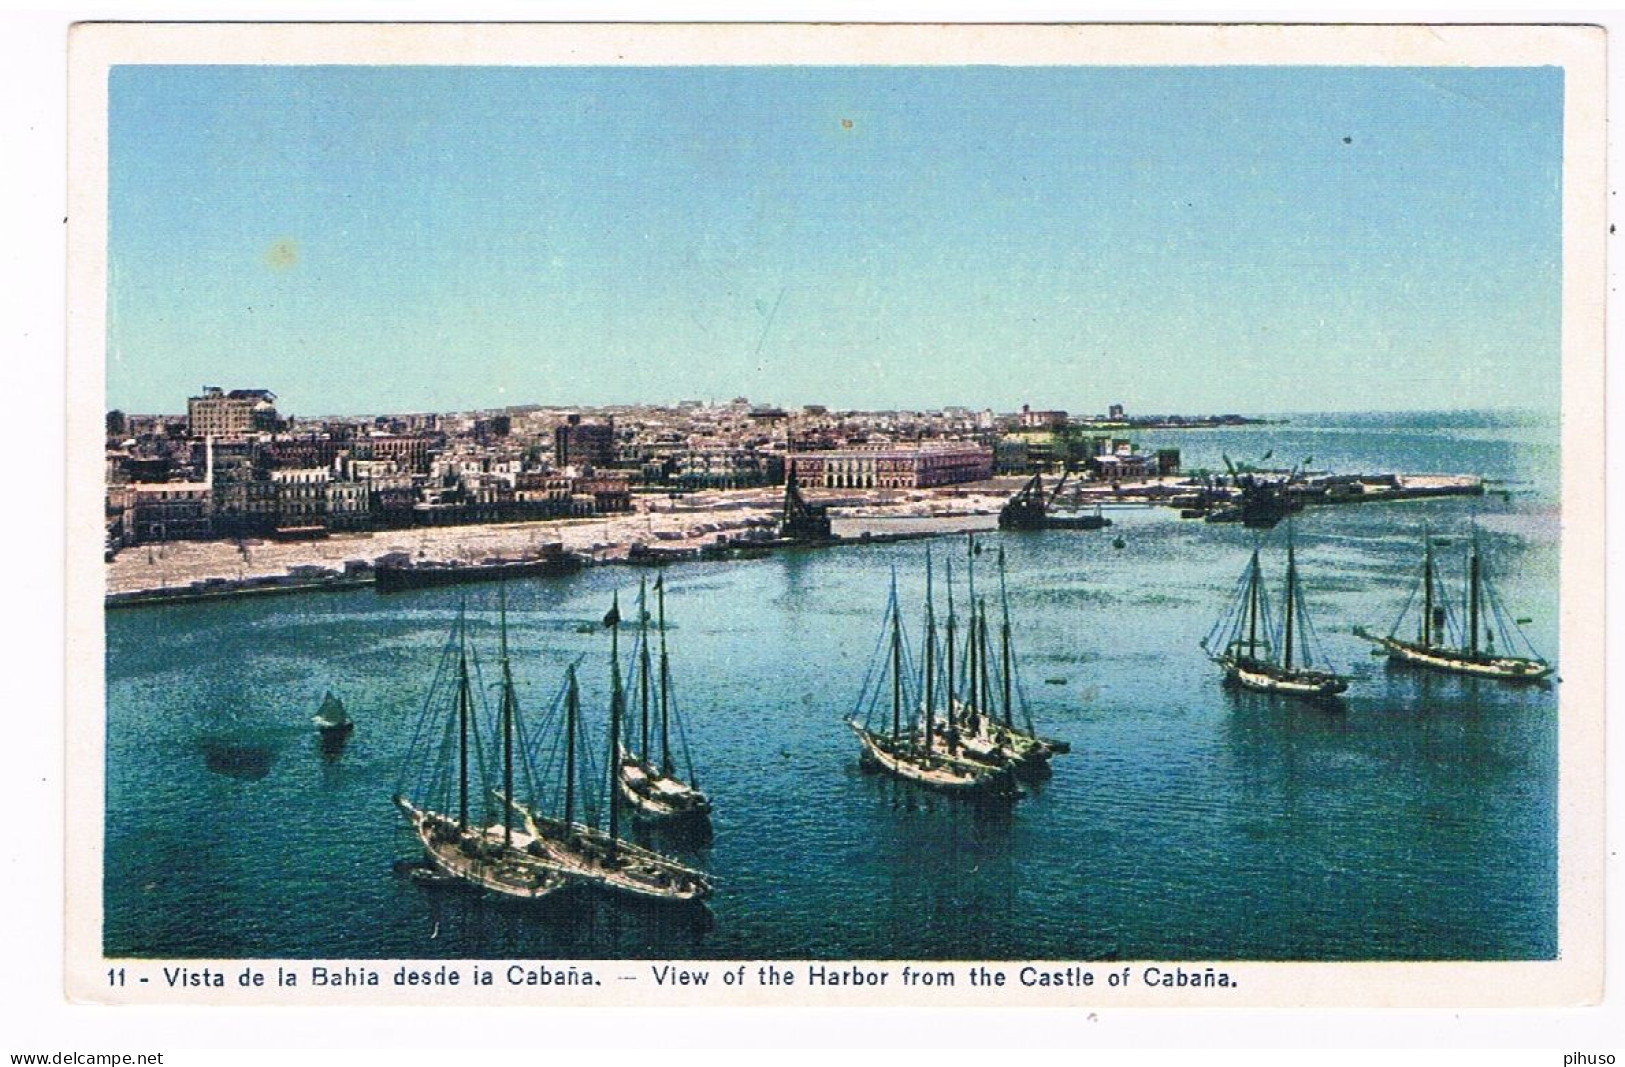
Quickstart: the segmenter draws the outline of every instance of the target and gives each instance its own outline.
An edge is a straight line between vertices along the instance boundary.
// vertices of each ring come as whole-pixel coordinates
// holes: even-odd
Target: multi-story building
[[[277,527],[282,528],[325,526],[331,472],[325,468],[290,468],[271,471],[271,479],[277,490]]]
[[[325,524],[331,529],[361,529],[369,526],[371,515],[371,495],[368,485],[358,482],[330,482],[325,486]]]
[[[608,514],[632,511],[629,483],[623,479],[597,477],[578,480],[575,485],[575,496],[592,500],[591,514]]]
[[[555,467],[608,467],[613,465],[617,456],[613,418],[601,423],[583,423],[579,414],[569,414],[565,423],[555,428]]]
[[[212,534],[211,509],[211,488],[207,482],[135,483],[129,486],[128,525],[136,542],[158,542],[171,540],[209,538]]]
[[[991,449],[978,445],[943,444],[929,447],[886,446],[861,449],[841,449],[790,454],[787,461],[799,485],[849,489],[887,488],[892,489],[915,489],[985,480],[993,475],[993,454]]]
[[[204,386],[203,395],[188,399],[187,433],[194,437],[238,437],[259,432],[273,432],[278,428],[279,419],[275,406],[276,394],[264,389],[233,390],[228,393],[216,386]]]

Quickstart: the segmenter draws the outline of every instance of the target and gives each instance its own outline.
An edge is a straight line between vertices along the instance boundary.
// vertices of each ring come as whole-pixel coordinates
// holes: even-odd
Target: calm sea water
[[[1296,539],[1324,652],[1355,679],[1341,711],[1226,691],[1198,647],[1246,563],[1254,534],[1146,510],[1115,511],[1111,531],[986,535],[986,546],[1004,546],[1023,683],[1034,719],[1074,747],[1008,816],[991,816],[862,772],[843,717],[853,710],[895,566],[905,606],[921,603],[925,551],[963,561],[964,537],[675,567],[667,572],[674,681],[702,780],[716,805],[712,843],[669,846],[712,872],[718,889],[707,913],[659,913],[576,899],[533,908],[426,890],[393,870],[417,851],[390,799],[445,638],[465,597],[472,643],[493,655],[498,592],[487,585],[379,597],[370,591],[109,613],[104,946],[109,956],[343,958],[439,957],[1537,959],[1556,955],[1557,692],[1392,669],[1349,632],[1356,623],[1386,631],[1414,583],[1422,528],[1459,535],[1475,516],[1503,598],[1543,654],[1557,660],[1556,422],[1496,415],[1296,417],[1286,426],[1142,435],[1143,445],[1182,447],[1187,466],[1222,467],[1222,455],[1353,470],[1484,473],[1499,491],[1478,501],[1450,500],[1314,510],[1296,522]],[[588,713],[601,733],[607,690],[605,634],[583,631],[606,611],[612,590],[633,594],[639,571],[601,567],[570,578],[508,587],[509,634],[523,706],[540,714],[580,656]],[[328,687],[344,698],[359,726],[337,759],[320,754],[308,720]]]

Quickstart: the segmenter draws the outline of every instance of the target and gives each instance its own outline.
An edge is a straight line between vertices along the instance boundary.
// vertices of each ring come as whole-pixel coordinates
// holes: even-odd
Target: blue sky
[[[1192,413],[1556,406],[1559,366],[1562,73],[1558,68],[686,68],[116,67],[110,81],[108,405],[131,411],[180,411],[202,384],[273,388],[296,414],[470,409],[522,403],[595,404],[733,397],[850,407],[1020,406]]]

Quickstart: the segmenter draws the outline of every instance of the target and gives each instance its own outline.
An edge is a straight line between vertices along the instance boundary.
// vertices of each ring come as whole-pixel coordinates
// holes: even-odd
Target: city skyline
[[[1038,407],[1196,414],[1393,409],[1556,407],[1560,360],[1562,74],[1559,68],[360,68],[117,66],[110,77],[108,407],[167,412],[206,384],[273,388],[291,411],[335,414],[670,403],[689,397],[869,410]]]

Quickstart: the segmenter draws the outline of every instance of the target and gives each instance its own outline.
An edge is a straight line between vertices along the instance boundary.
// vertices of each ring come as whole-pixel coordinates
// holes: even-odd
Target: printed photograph
[[[1159,981],[1200,987],[1229,981],[1218,961],[1554,961],[1559,955],[1562,643],[1565,69],[1548,65],[456,65],[117,62],[106,77],[104,754],[99,949],[108,960],[540,960],[562,984],[586,960],[935,961],[1030,961],[1057,986],[1076,963],[1160,960]]]

